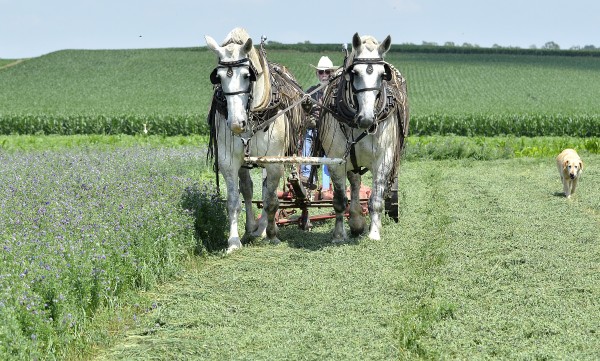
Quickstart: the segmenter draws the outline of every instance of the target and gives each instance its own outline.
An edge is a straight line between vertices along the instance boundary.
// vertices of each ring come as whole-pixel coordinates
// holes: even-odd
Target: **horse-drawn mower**
[[[339,164],[345,163],[345,159],[321,157],[298,157],[246,157],[245,161],[252,164],[284,163],[291,170],[289,176],[283,180],[283,187],[278,192],[279,208],[275,216],[276,223],[280,226],[296,225],[303,230],[310,230],[313,223],[335,218],[335,214],[333,210],[333,189],[323,189],[322,184],[309,184],[310,187],[305,186],[298,176],[298,164],[311,164],[316,171],[316,165]],[[385,200],[385,213],[397,222],[398,214],[397,181],[389,195]],[[360,192],[360,203],[363,215],[368,215],[368,203],[371,192],[371,188],[361,183]],[[252,201],[260,210],[263,206],[263,202],[259,200]],[[323,213],[315,212],[316,209],[325,209]],[[346,193],[350,199],[350,189]],[[348,209],[344,216],[349,217]]]

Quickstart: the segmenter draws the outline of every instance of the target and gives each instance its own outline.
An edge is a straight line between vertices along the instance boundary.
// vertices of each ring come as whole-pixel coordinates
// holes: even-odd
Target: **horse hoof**
[[[332,242],[334,245],[338,245],[346,243],[346,239],[342,238],[334,238],[332,241]]]
[[[351,236],[353,237],[357,237],[361,236],[364,232],[364,228],[360,229],[351,229]]]
[[[241,241],[240,241],[239,237],[236,237],[231,239],[228,241],[229,247],[228,245],[227,252],[228,254],[242,247]]]
[[[369,235],[369,239],[377,241],[381,240],[381,237],[379,232],[371,232]]]
[[[271,239],[270,242],[273,245],[277,245],[281,243],[281,241],[277,238],[273,238],[275,239]]]
[[[358,219],[350,219],[349,223],[351,234],[353,237],[357,237],[363,234],[365,230],[366,226],[366,222],[363,216]]]
[[[232,253],[238,249],[242,247],[234,246],[229,246],[226,251],[227,254],[231,254]]]
[[[253,232],[251,234],[253,237],[264,238],[266,237],[266,227],[264,228],[260,227]]]

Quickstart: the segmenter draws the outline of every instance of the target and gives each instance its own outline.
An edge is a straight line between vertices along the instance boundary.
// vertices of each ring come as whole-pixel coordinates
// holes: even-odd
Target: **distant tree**
[[[579,45],[575,45],[575,46],[570,47],[570,50],[581,50],[581,47]]]
[[[533,49],[533,50],[537,49],[537,46],[534,44],[533,44],[529,46],[529,49]]]
[[[449,47],[454,47],[456,46],[454,42],[448,41],[444,43],[444,46]]]
[[[495,43],[492,45],[492,48],[498,49],[503,47]]]
[[[422,45],[427,46],[437,46],[439,45],[435,42],[428,42],[424,41],[423,40]]]
[[[466,42],[462,44],[462,47],[469,48],[478,48],[481,47],[477,44],[473,44]]]
[[[593,45],[586,45],[582,48],[585,50],[594,50],[597,48]]]
[[[546,43],[542,46],[542,49],[555,50],[559,50],[560,48],[560,46],[556,43],[552,41],[550,41]]]

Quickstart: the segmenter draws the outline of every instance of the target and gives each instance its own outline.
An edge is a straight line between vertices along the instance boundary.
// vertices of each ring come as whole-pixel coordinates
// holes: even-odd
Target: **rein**
[[[312,101],[313,103],[318,104],[318,102],[313,99],[311,95],[326,87],[328,84],[322,84],[309,93],[305,93],[300,99],[292,103],[287,107],[266,120],[258,127],[253,130],[253,134],[261,130],[266,128],[280,116],[296,106],[308,100]],[[302,90],[297,84],[293,83],[297,88],[300,92],[304,92]],[[273,69],[279,73],[279,68],[276,67]]]

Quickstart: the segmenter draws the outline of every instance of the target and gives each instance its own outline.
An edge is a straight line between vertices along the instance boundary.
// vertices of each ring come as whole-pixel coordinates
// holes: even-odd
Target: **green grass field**
[[[331,221],[306,234],[292,227],[281,230],[283,243],[276,247],[256,241],[229,257],[218,253],[195,255],[199,240],[194,236],[195,218],[182,204],[192,200],[196,182],[211,182],[213,175],[206,163],[206,117],[212,89],[207,76],[215,65],[215,56],[202,48],[183,49],[60,51],[3,68],[13,60],[0,60],[0,235],[3,243],[0,273],[0,359],[313,359],[599,359],[599,260],[600,187],[595,187],[600,159],[600,63],[597,57],[550,55],[415,53],[390,52],[387,57],[408,79],[412,122],[400,178],[401,222],[385,221],[382,242],[361,238],[340,247],[330,245]],[[341,64],[342,52],[267,49],[269,59],[289,67],[305,88],[314,82],[313,64],[324,54]],[[583,178],[573,200],[564,199],[553,157],[565,147],[577,148],[586,163]],[[142,135],[143,124],[148,126],[149,136]],[[212,184],[202,192],[215,191]]]
[[[558,358],[595,359],[598,346],[598,262],[599,190],[594,184],[600,155],[582,152],[586,167],[577,193],[570,202],[563,197],[553,157],[541,154],[534,158],[500,155],[498,160],[477,161],[476,156],[449,150],[458,159],[431,161],[429,152],[404,162],[400,174],[400,222],[385,221],[383,242],[374,242],[362,238],[340,247],[330,245],[331,222],[323,223],[308,234],[291,227],[282,230],[283,245],[276,247],[256,242],[228,258],[217,254],[189,258],[196,245],[189,232],[195,220],[181,213],[180,201],[194,181],[212,179],[204,158],[205,149],[174,138],[101,137],[28,137],[11,137],[35,146],[14,146],[0,155],[4,167],[1,173],[3,253],[0,354],[18,360],[50,354],[60,358],[98,355],[110,359],[141,359],[152,353],[158,359],[197,357],[232,359],[238,354],[261,359],[344,359],[358,354],[361,359],[402,358]],[[42,145],[46,142],[64,144],[50,151]],[[449,143],[440,149],[453,149]],[[446,137],[436,138],[442,145]]]
[[[599,321],[600,278],[599,267],[600,188],[594,186],[599,156],[590,156],[586,164],[590,164],[576,196],[570,201],[560,195],[561,187],[552,157],[489,161],[417,161],[404,163],[401,172],[401,210],[400,223],[386,222],[382,241],[375,242],[362,238],[343,246],[330,245],[331,221],[306,234],[293,228],[283,229],[281,246],[256,245],[229,256],[197,260],[175,280],[145,295],[158,306],[111,348],[100,353],[98,360],[142,359],[149,355],[158,360],[183,358],[220,360],[243,359],[279,360],[402,359],[563,359],[594,360],[600,358]]]
[[[5,134],[80,134],[84,133],[141,134],[145,122],[151,134],[182,135],[206,132],[205,120],[213,91],[207,76],[217,63],[214,54],[204,48],[183,49],[59,51],[0,70],[0,80],[4,85],[0,90],[0,133]],[[532,136],[547,135],[600,136],[600,105],[596,99],[600,89],[600,62],[597,57],[543,56],[496,54],[476,54],[412,53],[390,52],[386,59],[404,73],[408,83],[413,135],[449,134],[491,136],[505,134]],[[291,70],[305,88],[316,81],[311,65],[322,55],[327,54],[340,66],[344,57],[341,52],[318,53],[286,49],[269,50],[267,45],[268,60],[283,64]]]

